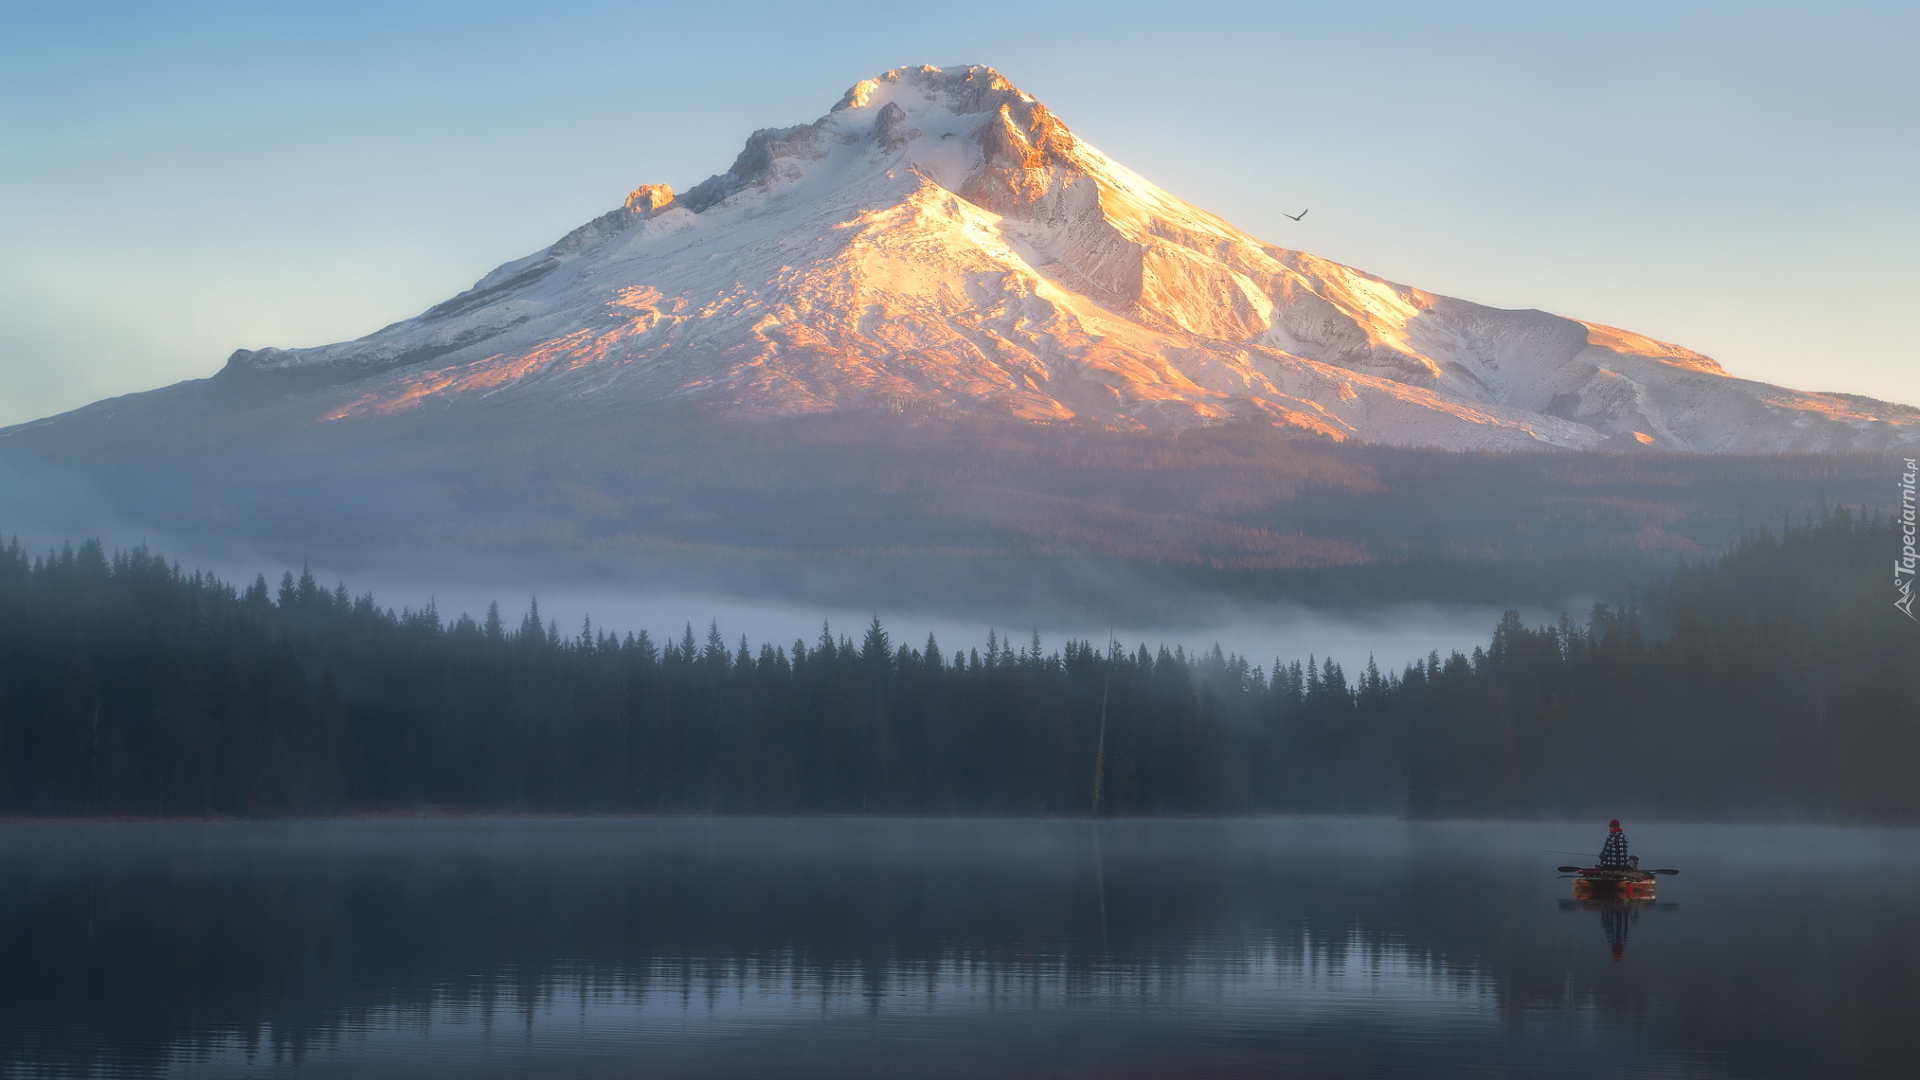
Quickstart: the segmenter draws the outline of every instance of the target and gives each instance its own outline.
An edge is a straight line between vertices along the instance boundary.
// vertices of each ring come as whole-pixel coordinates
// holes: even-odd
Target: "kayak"
[[[1655,895],[1655,875],[1645,870],[1617,869],[1593,867],[1578,871],[1578,876],[1572,884],[1575,897],[1612,896],[1630,898],[1649,898]]]

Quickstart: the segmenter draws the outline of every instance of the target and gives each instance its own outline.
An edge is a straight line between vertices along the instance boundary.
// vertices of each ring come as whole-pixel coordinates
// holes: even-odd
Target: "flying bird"
[[[1287,217],[1292,220],[1297,221],[1301,220],[1309,211],[1304,209],[1297,215],[1286,215],[1283,211],[1283,216]]]

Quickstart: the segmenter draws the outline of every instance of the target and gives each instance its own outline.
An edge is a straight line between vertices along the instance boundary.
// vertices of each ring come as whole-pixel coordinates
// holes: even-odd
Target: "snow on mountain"
[[[1639,447],[1716,452],[1872,449],[1920,441],[1920,410],[1844,395],[1805,393],[1735,378],[1706,356],[1620,330],[1539,312],[1495,309],[1410,288],[1256,239],[1165,192],[1078,139],[1043,106],[988,67],[900,68],[859,84],[814,124],[755,132],[731,168],[683,193],[652,183],[544,251],[500,267],[463,294],[357,341],[310,349],[237,351],[222,378],[282,385],[312,397],[317,421],[378,416],[487,400],[557,408],[585,398],[653,403],[697,400],[742,411],[788,413],[901,404],[1004,411],[1039,422],[1078,419],[1116,428],[1167,429],[1234,418],[1262,419],[1330,437],[1458,449]]]

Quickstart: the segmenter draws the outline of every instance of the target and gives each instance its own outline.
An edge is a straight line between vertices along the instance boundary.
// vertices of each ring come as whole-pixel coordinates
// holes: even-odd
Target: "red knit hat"
[[[1611,819],[1609,825],[1609,832],[1617,832],[1621,831],[1621,826],[1618,819]]]

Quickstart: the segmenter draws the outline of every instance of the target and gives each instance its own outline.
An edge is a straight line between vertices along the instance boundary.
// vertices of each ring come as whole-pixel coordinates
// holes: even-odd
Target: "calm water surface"
[[[1912,831],[1637,825],[1628,831],[1650,864],[1681,866],[1652,904],[1577,904],[1552,867],[1603,840],[1603,824],[1419,824],[1362,818],[1155,822],[783,820],[484,820],[274,824],[9,825],[0,832],[0,1075],[242,1077],[807,1077],[1616,1076],[1912,1076],[1920,1007],[1920,835]]]

